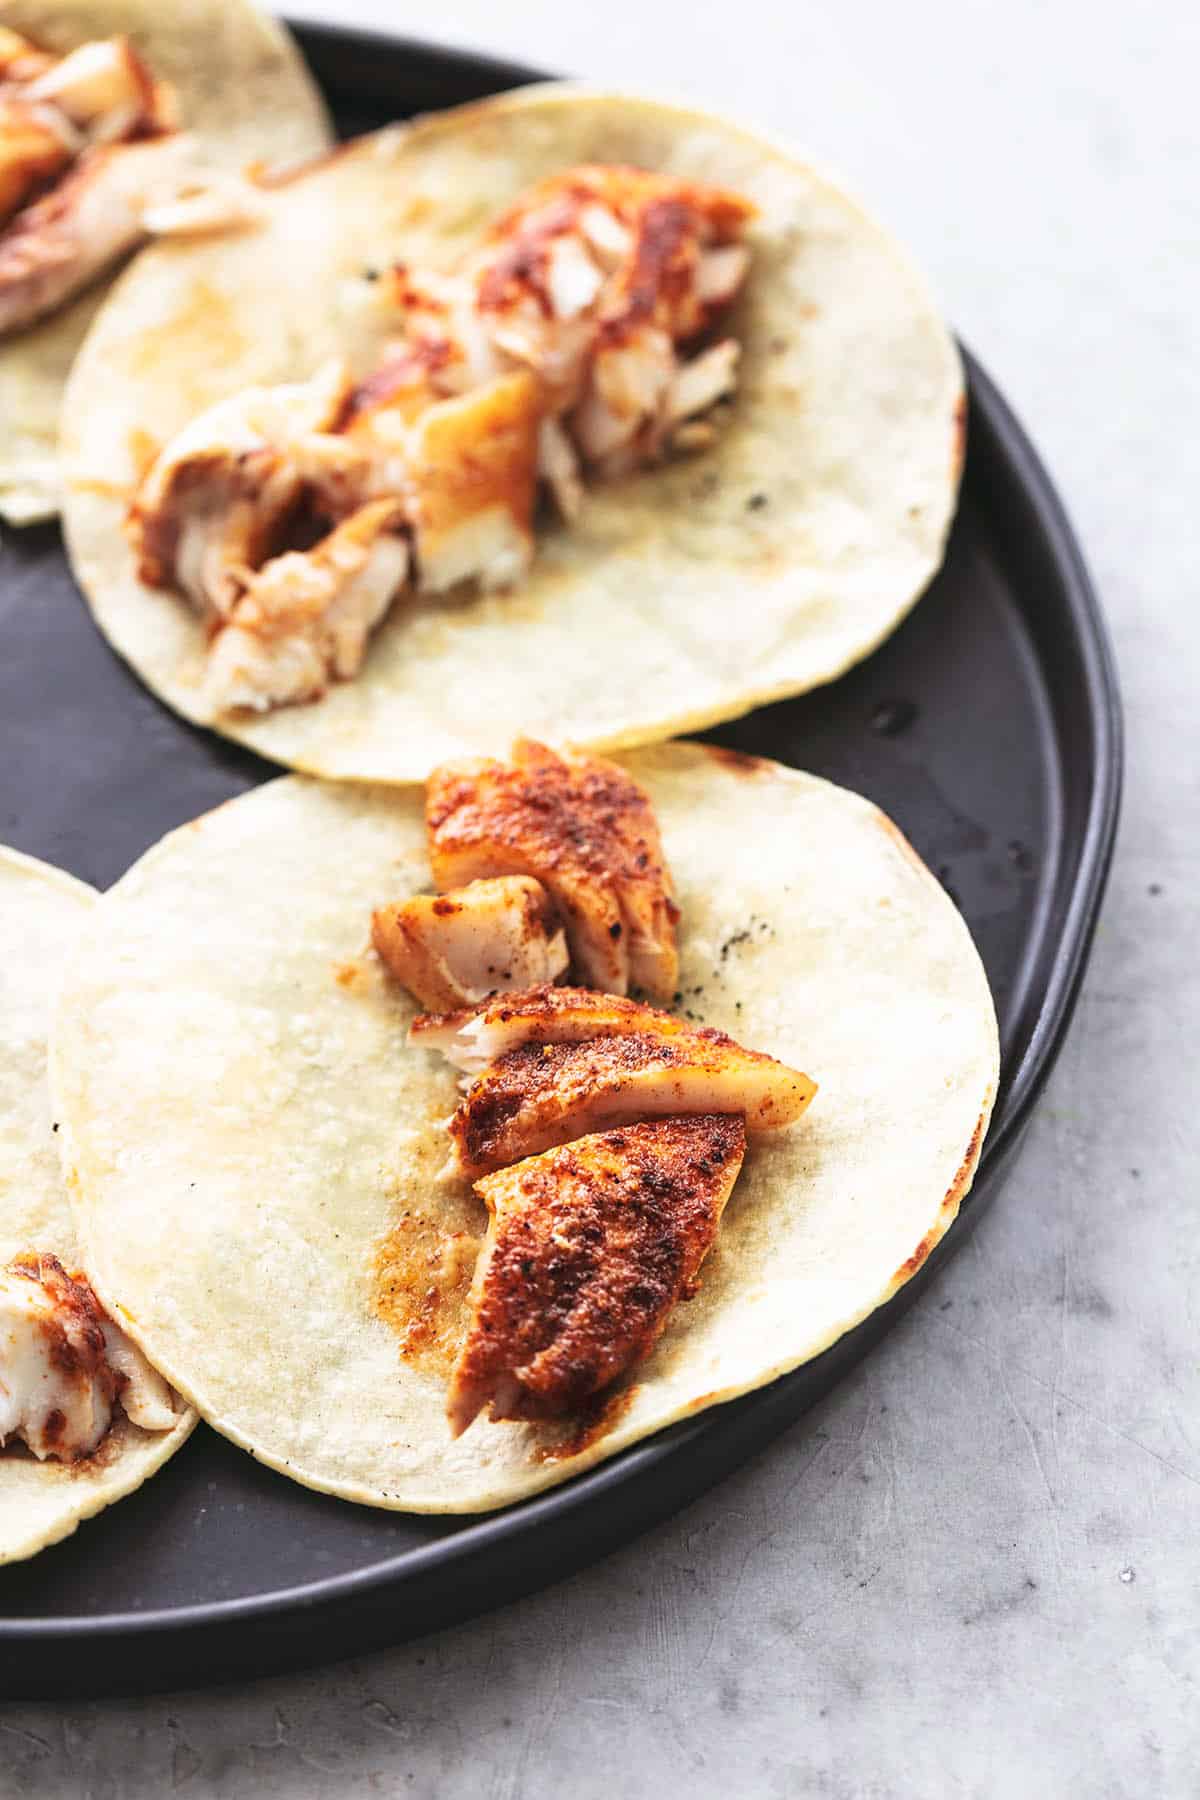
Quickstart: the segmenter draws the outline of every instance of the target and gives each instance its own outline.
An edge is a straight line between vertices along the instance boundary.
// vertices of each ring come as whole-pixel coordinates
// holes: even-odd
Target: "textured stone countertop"
[[[889,1339],[823,1404],[752,1463],[668,1524],[563,1585],[447,1634],[345,1666],[235,1690],[91,1705],[17,1705],[0,1712],[0,1795],[258,1797],[665,1795],[1192,1797],[1200,1754],[1200,1337],[1197,1149],[1200,821],[1200,140],[1198,11],[1181,0],[1140,8],[1050,0],[713,4],[457,4],[437,11],[355,0],[338,17],[428,34],[631,85],[675,88],[785,131],[842,174],[910,244],[933,276],[950,316],[1016,405],[1063,489],[1108,609],[1126,694],[1130,761],[1117,862],[1076,1022],[1013,1177],[968,1244]]]

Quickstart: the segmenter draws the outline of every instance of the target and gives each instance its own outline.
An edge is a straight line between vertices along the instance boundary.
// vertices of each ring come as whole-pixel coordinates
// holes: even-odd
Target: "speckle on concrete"
[[[8,1707],[0,1720],[0,1793],[120,1800],[420,1796],[434,1800],[821,1795],[836,1800],[939,1796],[1192,1797],[1200,1749],[1200,1342],[1196,1076],[1200,986],[1195,895],[1200,875],[1200,431],[1198,15],[1181,0],[1143,9],[1065,0],[938,0],[664,5],[461,2],[437,15],[376,0],[345,0],[339,17],[448,36],[561,68],[707,98],[800,139],[857,187],[914,247],[960,328],[1025,418],[1071,505],[1110,613],[1128,704],[1131,767],[1113,886],[1074,1029],[1015,1176],[967,1246],[897,1331],[827,1402],[735,1477],[656,1532],[560,1587],[440,1637],[332,1670],[224,1692],[90,1705]]]

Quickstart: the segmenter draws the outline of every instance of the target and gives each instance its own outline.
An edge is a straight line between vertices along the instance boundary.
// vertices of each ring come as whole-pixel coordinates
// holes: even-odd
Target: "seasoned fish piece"
[[[0,224],[0,334],[24,327],[81,291],[149,235],[225,229],[257,215],[249,184],[191,169],[194,145],[179,132],[179,106],[171,84],[156,80],[125,36],[84,42],[61,58],[42,55],[14,34],[0,28]],[[37,190],[56,178],[56,184],[37,198]]]
[[[289,552],[269,560],[259,572],[245,572],[241,597],[232,605],[228,623],[216,636],[206,674],[206,696],[217,711],[235,708],[267,709],[275,705],[317,698],[334,679],[349,679],[361,665],[369,637],[406,581],[409,557],[407,542],[392,529],[400,523],[401,502],[383,499],[362,506],[307,552]]]
[[[118,1401],[134,1423],[149,1431],[169,1430],[177,1423],[170,1390],[137,1349],[102,1310],[84,1276],[68,1274],[55,1256],[32,1254],[15,1259],[0,1274],[0,1445],[19,1438],[36,1457],[74,1461],[94,1451],[109,1427]]]
[[[0,1442],[19,1437],[40,1460],[51,1456],[71,1460],[92,1453],[109,1426],[116,1399],[116,1378],[105,1357],[105,1339],[100,1309],[87,1285],[71,1280],[56,1258],[32,1256],[12,1263],[0,1275]]]
[[[493,224],[483,245],[452,274],[433,274],[397,264],[375,288],[373,305],[401,313],[407,350],[423,362],[435,393],[464,393],[514,365],[536,374],[543,420],[538,467],[565,519],[576,516],[582,495],[580,459],[603,476],[621,474],[660,456],[681,423],[709,407],[736,384],[736,348],[683,361],[690,346],[737,294],[749,267],[749,251],[740,238],[757,210],[742,196],[724,189],[624,166],[588,165],[569,169],[534,186]]]
[[[28,325],[83,289],[136,246],[146,234],[142,216],[155,197],[177,185],[192,149],[184,137],[172,135],[139,142],[103,144],[87,149],[66,176],[41,199],[19,211],[0,236],[0,335]]]
[[[561,516],[569,523],[578,517],[582,507],[584,492],[578,457],[567,434],[557,419],[546,416],[539,429],[538,472],[549,488]]]
[[[139,577],[146,585],[180,590],[206,619],[224,619],[244,589],[246,572],[255,569],[274,550],[276,537],[297,503],[317,446],[324,444],[352,389],[348,366],[334,358],[306,382],[245,389],[199,414],[160,452],[141,481],[125,524],[137,560]]]
[[[654,331],[670,377],[673,344],[695,337],[734,294],[745,275],[749,256],[739,239],[756,211],[750,201],[730,191],[622,165],[583,165],[548,178],[524,194],[491,228],[486,246],[467,264],[479,312],[493,340],[507,353],[537,370],[560,409],[583,393],[592,354],[637,344],[647,351],[646,331]],[[661,383],[640,381],[643,414],[652,414]]]
[[[741,347],[734,339],[725,339],[700,354],[680,369],[669,386],[664,405],[665,420],[668,425],[675,425],[705,410],[732,391],[736,385],[736,374]]]
[[[464,395],[446,397],[434,384],[438,359],[404,346],[388,355],[370,377],[351,392],[336,433],[310,439],[304,447],[305,479],[334,517],[367,499],[385,496],[404,499],[406,521],[413,533],[419,587],[438,593],[473,578],[485,589],[509,586],[525,572],[533,555],[532,517],[536,494],[540,413],[536,383],[524,372],[506,374]]]
[[[413,357],[424,369],[435,396],[465,393],[512,369],[512,362],[498,353],[476,309],[474,289],[464,275],[415,270],[404,264],[395,264],[371,288],[369,307],[378,325],[391,326],[398,311],[402,316],[404,336],[398,354]],[[393,361],[396,350],[386,360]]]
[[[531,983],[552,982],[566,970],[569,958],[565,938],[545,889],[533,878],[517,876],[478,881],[439,896],[420,895],[376,910],[372,918],[372,944],[390,972],[406,986],[421,1005],[431,1007],[463,1006],[508,988],[527,988]]]
[[[703,1035],[692,1023],[627,998],[580,987],[539,985],[520,992],[505,993],[478,1006],[418,1016],[410,1028],[408,1041],[411,1046],[440,1051],[452,1064],[469,1073],[478,1073],[507,1052],[527,1043],[551,1044],[572,1043],[636,1032],[667,1037]]]
[[[606,472],[621,473],[615,462],[617,454],[633,446],[645,423],[658,415],[675,378],[677,363],[669,333],[651,326],[641,326],[614,343],[601,343],[592,364],[590,386],[570,421],[583,456]]]
[[[87,131],[93,141],[111,142],[137,133],[143,136],[175,129],[179,123],[176,99],[168,84],[156,82],[126,36],[84,42],[30,82],[23,92],[28,99],[54,104],[77,128]]]
[[[0,27],[0,223],[6,220],[38,188],[60,173],[90,145],[110,144],[136,136],[144,140],[174,128],[177,122],[174,95],[166,84],[156,84],[126,38],[87,42],[59,60],[37,51],[15,33]]]
[[[514,743],[511,763],[484,760],[444,765],[433,773],[427,785],[426,818],[434,881],[443,890],[484,876],[530,873],[544,884],[562,915],[576,977],[585,984],[623,995],[632,983],[660,999],[674,993],[679,966],[675,932],[678,912],[650,798],[635,780],[612,762],[578,753],[558,754],[528,739]]]
[[[343,362],[329,363],[308,383],[251,389],[222,401],[194,420],[160,453],[140,486],[126,523],[143,582],[181,590],[206,618],[229,621],[237,636],[221,635],[212,654],[208,690],[215,705],[262,708],[318,697],[332,676],[348,678],[361,663],[367,635],[407,576],[409,551],[399,529],[412,527],[422,586],[442,589],[474,575],[485,586],[505,585],[522,573],[531,555],[539,420],[533,378],[518,372],[466,396],[430,403],[421,368],[406,357],[355,390]],[[277,555],[303,499],[306,512],[339,523],[314,549]],[[328,655],[309,633],[284,641],[297,628],[333,614],[336,588],[338,641]],[[370,570],[361,574],[348,553],[383,515],[391,537],[372,546]]]
[[[74,148],[71,132],[54,109],[36,106],[21,98],[6,96],[0,90],[0,224],[6,222],[34,190],[64,169],[72,159]]]
[[[743,1159],[746,1138],[741,1118],[705,1115],[640,1124],[592,1136],[527,1160],[476,1183],[492,1217],[472,1283],[470,1329],[449,1386],[447,1413],[453,1435],[459,1436],[489,1402],[492,1420],[547,1418],[571,1411],[645,1358],[665,1328],[672,1306],[695,1290],[697,1272],[713,1241]]]
[[[719,1111],[743,1114],[749,1133],[785,1128],[801,1116],[815,1092],[815,1084],[805,1075],[764,1054],[744,1049],[720,1031],[702,1030],[668,1036],[636,1032],[578,1043],[552,1044],[527,1043],[503,1055],[473,1083],[449,1122],[452,1151],[444,1174],[473,1179],[591,1132],[644,1119]]]
[[[328,505],[335,512],[342,510],[354,496],[408,495],[410,486],[411,429],[421,413],[444,397],[432,386],[429,364],[418,352],[404,346],[391,350],[371,374],[354,388],[347,401],[337,435],[327,440],[330,469],[316,477]],[[340,454],[341,468],[334,459]]]
[[[536,493],[540,412],[537,383],[527,372],[501,377],[467,394],[443,400],[421,412],[409,431],[408,450],[411,522],[414,528],[420,587],[437,593],[474,577],[484,589],[512,586],[527,571],[533,555],[533,512]]]
[[[37,47],[10,27],[0,25],[0,82],[22,84],[31,82],[54,66],[55,58]]]

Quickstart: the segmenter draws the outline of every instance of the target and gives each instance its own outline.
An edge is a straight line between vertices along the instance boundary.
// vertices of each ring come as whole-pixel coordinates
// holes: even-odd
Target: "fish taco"
[[[450,756],[501,753],[518,731],[604,750],[657,740],[832,679],[890,633],[939,567],[962,466],[964,389],[958,355],[923,281],[891,239],[840,190],[788,152],[720,119],[659,103],[550,83],[360,139],[270,190],[260,231],[201,244],[152,246],[102,311],[80,356],[64,416],[67,546],[100,628],[154,690],[178,710],[286,764],[328,776],[412,782]]]
[[[60,1008],[51,1066],[82,1243],[103,1303],[216,1428],[298,1482],[362,1503],[421,1512],[472,1512],[502,1505],[556,1483],[677,1420],[761,1385],[819,1353],[905,1283],[952,1222],[976,1168],[996,1089],[998,1035],[986,977],[960,914],[893,825],[865,799],[780,765],[693,744],[670,744],[613,761],[520,738],[506,757],[465,759],[435,771],[426,790],[281,778],[169,835],[120,881],[85,925]]]
[[[0,514],[16,525],[51,516],[59,509],[57,446],[60,400],[70,365],[116,268],[148,235],[200,235],[249,225],[258,214],[252,191],[232,179],[250,161],[289,162],[313,154],[329,140],[323,106],[286,31],[244,0],[6,0],[0,20],[0,420]]]
[[[70,1534],[84,1520],[142,1484],[185,1441],[196,1419],[102,1307],[79,1263],[78,1248],[60,1162],[46,1079],[46,1043],[57,980],[77,934],[95,904],[94,891],[57,870],[0,847],[0,1260],[0,1562],[23,1559]]]

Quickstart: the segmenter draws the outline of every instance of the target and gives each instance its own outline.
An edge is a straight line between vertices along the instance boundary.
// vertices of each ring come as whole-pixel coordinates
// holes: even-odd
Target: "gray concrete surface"
[[[1200,1415],[1197,1367],[1197,926],[1200,625],[1200,115],[1194,95],[1200,32],[1192,5],[950,0],[664,5],[468,4],[429,10],[358,0],[339,16],[433,31],[558,66],[703,95],[803,139],[855,184],[913,245],[936,278],[950,314],[1016,402],[1066,492],[1109,607],[1129,706],[1130,768],[1119,858],[1076,1026],[1013,1181],[966,1249],[892,1338],[827,1403],[729,1482],[662,1529],[559,1588],[440,1637],[338,1669],[231,1691],[89,1706],[14,1706],[0,1714],[0,1795],[201,1796],[665,1796],[1194,1796],[1200,1789]]]

